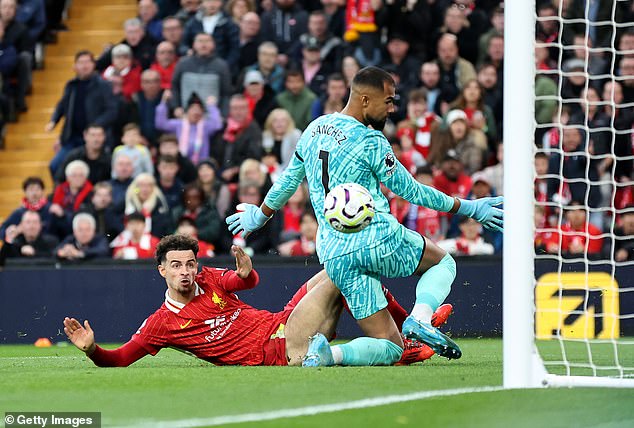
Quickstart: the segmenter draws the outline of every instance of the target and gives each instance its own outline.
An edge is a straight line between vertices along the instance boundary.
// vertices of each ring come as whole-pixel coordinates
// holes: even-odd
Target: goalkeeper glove
[[[486,197],[474,200],[459,199],[460,206],[456,214],[464,215],[474,219],[482,224],[486,228],[501,232],[503,231],[503,210],[494,206],[503,204],[504,199],[501,195],[497,197]]]
[[[261,228],[270,218],[265,215],[262,211],[261,208],[253,204],[241,203],[236,207],[238,212],[226,218],[226,222],[231,233],[235,235],[242,232],[242,237],[245,238],[252,232]]]

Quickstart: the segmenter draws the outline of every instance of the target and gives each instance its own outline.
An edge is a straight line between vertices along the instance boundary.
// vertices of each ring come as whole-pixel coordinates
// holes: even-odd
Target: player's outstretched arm
[[[240,246],[232,245],[231,251],[236,260],[236,270],[222,275],[221,280],[222,287],[229,292],[235,292],[253,288],[259,283],[259,276],[253,268],[251,259]]]
[[[90,326],[89,321],[85,319],[83,327],[75,318],[66,317],[63,322],[64,326],[64,331],[69,339],[76,347],[82,351],[99,367],[125,367],[140,359],[149,353],[140,345],[133,341],[128,342],[122,346],[114,350],[106,350],[96,345],[94,338],[94,332]]]
[[[231,233],[235,235],[242,232],[242,238],[246,238],[250,233],[263,227],[276,211],[286,204],[288,200],[295,192],[297,188],[305,176],[304,165],[296,153],[283,173],[276,181],[267,194],[261,208],[251,204],[242,203],[237,206],[238,212],[226,218],[226,222]]]

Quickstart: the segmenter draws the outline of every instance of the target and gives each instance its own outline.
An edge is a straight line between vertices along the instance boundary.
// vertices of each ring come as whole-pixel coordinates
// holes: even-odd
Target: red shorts
[[[286,353],[286,337],[275,337],[280,329],[280,324],[285,324],[290,316],[292,312],[299,302],[307,293],[307,284],[305,283],[295,294],[291,299],[284,307],[283,311],[278,313],[278,317],[271,331],[271,338],[265,342],[263,347],[264,355],[263,365],[272,366],[284,366],[288,365],[288,359]]]

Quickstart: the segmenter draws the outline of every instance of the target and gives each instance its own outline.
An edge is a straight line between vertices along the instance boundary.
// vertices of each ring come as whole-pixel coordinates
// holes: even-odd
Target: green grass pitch
[[[128,368],[97,368],[72,346],[44,348],[0,345],[0,411],[101,411],[104,426],[163,426],[302,427],[514,427],[634,427],[634,389],[551,389],[478,392],[447,396],[433,396],[434,391],[489,386],[500,387],[502,380],[502,344],[500,339],[459,339],[464,352],[462,360],[448,361],[436,357],[422,364],[406,367],[335,368],[309,369],[282,367],[216,367],[176,351],[163,349],[156,357],[146,357]],[[343,410],[345,403],[372,398],[381,402],[388,396],[404,396],[421,392],[421,399]],[[286,409],[304,409],[331,404],[336,411],[326,412],[317,407],[317,414],[287,417]],[[236,422],[235,415],[253,414],[254,422]],[[556,348],[548,343],[549,352],[556,354]],[[627,356],[633,364],[634,355]]]

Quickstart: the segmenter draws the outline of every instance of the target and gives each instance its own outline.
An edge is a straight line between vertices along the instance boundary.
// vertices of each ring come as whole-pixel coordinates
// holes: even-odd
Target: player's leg
[[[331,337],[335,330],[342,308],[341,294],[327,275],[325,271],[322,271],[309,280],[306,285],[307,293],[297,303],[288,319],[285,327],[286,351],[289,365],[301,365],[302,360],[306,353],[308,345],[307,339],[318,332],[323,334],[327,337]]]
[[[455,262],[451,256],[427,238],[424,238],[424,249],[417,268],[414,274],[421,275],[416,288],[416,302],[410,315],[403,325],[403,334],[407,337],[421,341],[429,345],[437,354],[450,358],[460,358],[461,352],[458,346],[449,338],[431,325],[431,319],[433,314],[447,297],[456,274],[456,267]],[[416,236],[410,235],[415,240]]]

